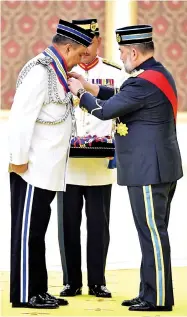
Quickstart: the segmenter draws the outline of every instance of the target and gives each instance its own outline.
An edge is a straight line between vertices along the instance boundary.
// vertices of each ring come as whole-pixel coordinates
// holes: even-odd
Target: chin
[[[132,69],[126,68],[124,65],[124,69],[127,74],[131,74],[132,73]]]
[[[87,57],[82,58],[81,62],[86,64],[90,62],[90,56],[85,56]]]

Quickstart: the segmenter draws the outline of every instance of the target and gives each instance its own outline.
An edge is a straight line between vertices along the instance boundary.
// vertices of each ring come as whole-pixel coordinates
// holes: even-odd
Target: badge
[[[97,27],[97,22],[96,24],[93,20],[93,22],[91,22],[90,28],[92,29],[90,30],[94,32],[95,31]]]
[[[121,41],[121,37],[117,32],[116,37],[116,39],[118,43]]]
[[[120,123],[117,124],[116,128],[116,132],[121,136],[126,136],[128,133],[128,128],[125,123],[120,122]]]

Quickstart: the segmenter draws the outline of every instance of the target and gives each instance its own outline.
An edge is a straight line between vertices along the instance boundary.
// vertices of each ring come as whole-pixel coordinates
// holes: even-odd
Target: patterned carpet
[[[106,277],[108,282],[107,286],[114,296],[110,299],[100,299],[87,295],[86,279],[86,275],[84,275],[84,282],[83,295],[74,297],[68,299],[69,303],[68,307],[63,307],[53,310],[47,310],[25,309],[16,308],[12,309],[9,303],[9,272],[0,272],[0,316],[76,316],[144,316],[148,317],[153,316],[157,317],[162,316],[187,316],[187,267],[173,268],[173,277],[175,297],[175,306],[173,311],[164,313],[158,312],[146,313],[137,313],[128,311],[128,308],[121,306],[121,302],[125,299],[131,298],[137,295],[139,280],[139,270],[125,270],[107,271]],[[62,287],[61,280],[61,272],[49,272],[49,292],[54,295],[58,295]]]

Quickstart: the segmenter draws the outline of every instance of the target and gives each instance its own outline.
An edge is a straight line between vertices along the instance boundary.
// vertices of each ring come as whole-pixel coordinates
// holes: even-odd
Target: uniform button
[[[91,132],[87,130],[86,133],[87,134],[89,134]]]

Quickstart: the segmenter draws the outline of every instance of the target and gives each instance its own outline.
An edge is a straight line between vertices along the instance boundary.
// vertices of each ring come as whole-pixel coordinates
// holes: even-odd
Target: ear
[[[137,52],[136,48],[133,47],[132,50],[132,56],[135,61],[138,57],[138,50]]]
[[[98,47],[100,47],[102,40],[103,39],[99,36],[97,40],[98,40]]]
[[[71,44],[68,43],[66,46],[66,53],[68,54],[69,53],[71,48]]]

